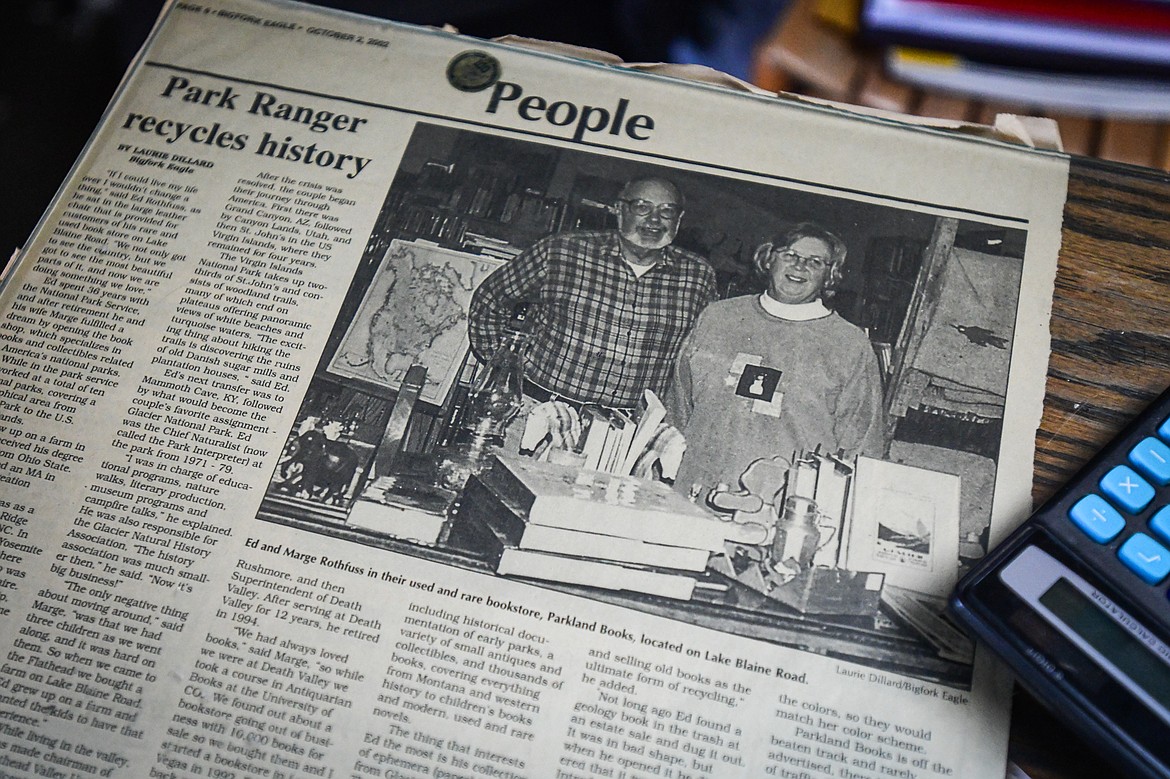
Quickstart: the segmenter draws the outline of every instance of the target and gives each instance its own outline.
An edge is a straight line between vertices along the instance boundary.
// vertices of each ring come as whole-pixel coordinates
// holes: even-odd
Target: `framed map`
[[[368,381],[396,391],[411,365],[420,364],[427,368],[426,382],[419,399],[441,406],[457,377],[468,349],[467,316],[472,293],[486,277],[505,261],[456,251],[431,244],[393,240],[387,249],[383,260],[330,363],[329,371],[338,375]]]

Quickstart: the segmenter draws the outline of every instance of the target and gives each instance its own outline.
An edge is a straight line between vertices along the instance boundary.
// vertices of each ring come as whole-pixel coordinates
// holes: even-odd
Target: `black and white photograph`
[[[963,688],[970,686],[973,645],[944,615],[944,599],[958,576],[986,554],[1027,231],[1012,219],[688,161],[617,154],[421,122],[415,127],[262,503],[259,518],[483,573],[517,579],[681,621]]]

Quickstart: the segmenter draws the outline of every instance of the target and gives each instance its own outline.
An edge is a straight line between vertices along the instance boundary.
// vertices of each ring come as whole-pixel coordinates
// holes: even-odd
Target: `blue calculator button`
[[[1170,483],[1170,447],[1156,438],[1148,437],[1140,442],[1130,450],[1128,458],[1131,464],[1146,477],[1160,486],[1165,486]]]
[[[1095,494],[1088,494],[1073,505],[1069,512],[1069,516],[1076,525],[1092,539],[1100,543],[1107,543],[1117,536],[1126,526],[1126,522],[1119,512],[1100,496]]]
[[[1100,487],[1102,492],[1129,513],[1136,514],[1146,507],[1152,500],[1155,494],[1154,488],[1131,468],[1124,465],[1118,465],[1105,474],[1100,481]]]
[[[1169,417],[1163,421],[1157,430],[1158,436],[1165,440],[1170,441],[1170,417]]]
[[[1165,542],[1170,543],[1170,506],[1165,506],[1158,510],[1149,520],[1149,527]]]
[[[1119,559],[1147,584],[1156,584],[1170,574],[1170,551],[1145,534],[1138,533],[1127,539],[1118,550]]]

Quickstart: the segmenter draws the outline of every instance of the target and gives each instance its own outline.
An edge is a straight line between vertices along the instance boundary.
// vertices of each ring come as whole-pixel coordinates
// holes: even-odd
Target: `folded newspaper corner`
[[[1048,320],[1068,172],[1063,155],[1003,141],[559,55],[270,0],[171,1],[78,162],[0,288],[0,774],[7,776],[703,777],[1003,777],[1010,681],[946,619],[941,603],[958,576],[1026,512],[1048,352]],[[531,307],[526,328],[508,323],[516,303]]]

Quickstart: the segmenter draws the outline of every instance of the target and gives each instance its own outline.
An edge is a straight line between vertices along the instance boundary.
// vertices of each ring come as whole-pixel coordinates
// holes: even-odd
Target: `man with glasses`
[[[715,272],[702,257],[673,245],[683,213],[683,196],[675,184],[662,178],[643,178],[627,182],[614,205],[618,226],[616,230],[563,233],[542,239],[489,276],[473,295],[469,313],[469,335],[473,351],[480,360],[486,360],[503,344],[506,326],[518,304],[530,303],[531,332],[525,366],[525,394],[538,403],[556,401],[572,409],[591,403],[613,409],[636,409],[646,388],[663,395],[680,345],[700,312],[716,297]]]
[[[669,419],[685,436],[686,448],[675,484],[680,490],[701,495],[721,484],[736,487],[740,475],[755,459],[779,456],[787,459],[818,447],[825,453],[884,455],[885,439],[882,390],[876,355],[866,334],[824,305],[840,279],[847,248],[837,236],[814,224],[802,222],[757,249],[753,260],[767,281],[765,293],[724,300],[707,307],[683,345],[666,403]]]

